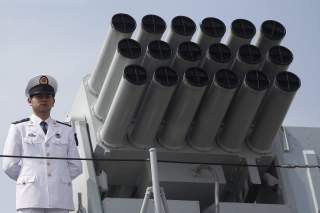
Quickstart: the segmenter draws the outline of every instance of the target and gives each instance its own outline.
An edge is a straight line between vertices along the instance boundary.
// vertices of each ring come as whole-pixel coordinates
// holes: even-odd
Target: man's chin
[[[43,113],[49,113],[51,109],[52,108],[46,107],[40,107],[40,110],[39,108],[38,112]]]

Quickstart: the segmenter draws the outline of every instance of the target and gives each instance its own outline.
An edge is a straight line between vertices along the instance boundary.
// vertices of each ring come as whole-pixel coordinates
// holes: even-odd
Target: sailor
[[[74,209],[72,190],[72,180],[82,173],[82,168],[81,161],[77,160],[59,159],[50,159],[50,157],[69,158],[78,158],[79,156],[75,140],[75,135],[73,129],[70,125],[57,121],[50,117],[50,112],[55,102],[55,96],[57,89],[57,83],[55,79],[48,75],[42,75],[32,78],[28,83],[25,92],[28,104],[31,106],[33,113],[29,118],[23,119],[12,123],[5,143],[4,150],[4,155],[43,157],[42,159],[28,158],[3,158],[3,169],[10,178],[16,181],[16,206],[17,212],[24,213],[66,213]]]

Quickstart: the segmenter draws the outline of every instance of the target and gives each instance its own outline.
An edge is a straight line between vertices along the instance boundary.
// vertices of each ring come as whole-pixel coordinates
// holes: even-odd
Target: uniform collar
[[[42,120],[41,118],[34,114],[33,113],[30,117],[30,121],[34,124],[36,124],[40,125],[40,122],[44,121]],[[53,125],[52,124],[56,125],[56,121],[54,120],[50,117],[48,117],[45,121],[48,125],[49,126]]]
[[[57,122],[50,117],[44,121],[47,122],[48,126],[48,131],[46,135],[44,133],[41,127],[40,128],[40,123],[42,120],[42,119],[34,114],[33,113],[30,117],[30,121],[29,125],[33,128],[34,128],[34,131],[38,133],[37,134],[41,135],[45,137],[45,142],[47,142],[52,136],[56,135],[60,135],[59,125],[58,126]]]

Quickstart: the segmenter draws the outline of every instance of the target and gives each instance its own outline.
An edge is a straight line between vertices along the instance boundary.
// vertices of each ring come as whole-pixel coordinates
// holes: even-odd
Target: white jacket
[[[19,158],[3,158],[3,169],[8,176],[16,181],[16,209],[27,208],[59,208],[73,210],[74,208],[72,193],[72,186],[71,181],[82,173],[82,165],[80,160],[63,160]],[[11,124],[9,132],[5,143],[4,150],[5,155],[53,157],[75,158],[80,157],[76,146],[74,132],[72,128],[68,125],[49,118],[45,121],[48,123],[48,130],[46,135],[40,126],[41,119],[33,114],[29,119],[25,119]]]

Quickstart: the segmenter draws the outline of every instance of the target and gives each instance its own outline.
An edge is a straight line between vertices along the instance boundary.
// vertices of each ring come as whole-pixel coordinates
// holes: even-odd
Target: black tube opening
[[[214,74],[214,80],[217,84],[223,88],[228,89],[233,89],[239,86],[239,80],[236,74],[230,70],[226,69],[222,69],[218,71]]]
[[[237,36],[246,39],[252,39],[256,32],[256,28],[255,28],[254,24],[247,20],[243,19],[237,19],[232,22],[231,27],[232,32]]]
[[[291,51],[287,48],[282,46],[273,46],[269,51],[269,58],[271,61],[273,63],[277,65],[289,65],[292,63],[293,59],[293,55]]]
[[[163,60],[171,58],[172,54],[172,51],[169,44],[163,41],[159,40],[153,40],[155,41],[151,41],[148,45],[147,50],[150,54],[152,57]]]
[[[187,82],[191,84],[192,86],[201,87],[208,85],[209,79],[207,73],[202,69],[197,67],[193,67],[188,69],[187,69],[184,75],[185,75],[185,80],[186,78]]]
[[[138,65],[130,65],[126,67],[125,66],[124,73],[124,78],[130,82],[131,83],[137,85],[142,85],[146,83],[147,75],[147,74],[144,68]]]
[[[286,30],[284,26],[280,23],[276,21],[272,20],[267,20],[263,22],[261,26],[261,30],[260,30],[262,34],[266,37],[271,40],[282,40],[283,38],[286,34]]]
[[[209,51],[209,55],[211,59],[219,63],[226,63],[230,62],[231,58],[231,52],[228,46],[225,45],[221,43],[216,43],[211,45],[210,44]]]
[[[194,33],[196,29],[196,25],[193,20],[188,17],[184,16],[178,16],[174,17],[171,23],[172,30],[178,34],[182,35],[183,36],[192,36]]]
[[[141,46],[138,42],[132,39],[122,39],[118,44],[118,49],[119,53],[123,56],[131,59],[135,59],[141,56],[141,50],[142,52]]]
[[[301,81],[300,81],[299,77],[292,73],[291,72],[283,71],[284,72],[279,72],[276,76],[276,85],[282,90],[288,92],[295,92],[299,89],[301,85]]]
[[[190,61],[195,61],[200,60],[201,56],[201,48],[197,44],[193,42],[187,41],[188,42],[183,42],[179,45],[178,50],[178,54],[184,59]]]
[[[249,44],[247,45],[243,45],[239,48],[238,53],[240,60],[248,64],[257,64],[261,62],[262,58],[262,56],[260,50],[255,46]]]
[[[269,82],[269,81],[266,75],[260,71],[254,70],[250,70],[252,71],[248,71],[245,76],[245,81],[247,85],[251,88],[255,90],[262,91],[268,88]]]
[[[131,33],[135,30],[136,26],[136,22],[130,15],[122,13],[117,13],[119,14],[115,14],[112,18],[112,26],[118,31],[124,33]]]
[[[226,31],[226,27],[224,23],[219,19],[212,17],[206,17],[208,18],[203,19],[200,25],[202,32],[209,36],[217,38],[222,38]]]
[[[178,76],[176,72],[172,69],[168,67],[160,67],[155,71],[154,75],[154,79],[162,85],[165,86],[171,86],[175,85],[178,81]]]
[[[142,26],[144,30],[150,33],[158,34],[162,34],[165,30],[166,28],[166,24],[164,20],[160,17],[156,15],[150,15],[152,14],[148,15],[147,15],[142,18]]]

